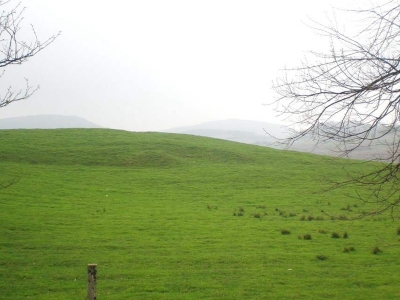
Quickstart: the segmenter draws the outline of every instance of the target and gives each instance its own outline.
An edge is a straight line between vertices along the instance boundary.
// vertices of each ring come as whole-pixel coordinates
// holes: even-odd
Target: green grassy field
[[[387,217],[369,218],[355,221],[332,219],[320,210],[332,215],[351,217],[369,208],[346,195],[351,189],[326,193],[317,193],[322,189],[321,176],[339,179],[343,176],[343,167],[364,170],[370,165],[301,153],[277,150],[200,137],[155,133],[137,133],[99,129],[62,130],[1,130],[0,170],[2,182],[18,178],[18,183],[0,191],[0,299],[86,299],[86,264],[98,263],[98,299],[396,299],[400,299],[399,278],[400,257],[398,221]],[[382,252],[375,255],[370,252],[376,245]],[[338,233],[339,238],[332,238],[332,233]]]

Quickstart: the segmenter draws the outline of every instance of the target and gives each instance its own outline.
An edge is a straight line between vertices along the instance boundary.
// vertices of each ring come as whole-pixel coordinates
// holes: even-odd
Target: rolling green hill
[[[55,130],[1,130],[0,166],[2,182],[18,179],[11,187],[0,190],[0,299],[84,299],[86,291],[86,263],[98,263],[98,299],[361,299],[398,299],[399,240],[396,221],[384,217],[354,221],[345,220],[369,208],[346,195],[353,190],[322,192],[324,177],[339,179],[344,177],[343,167],[361,171],[371,168],[371,164],[350,161],[193,136],[161,133],[139,133],[102,129],[59,129]],[[383,252],[375,255],[370,251],[377,246]],[[342,219],[331,219],[327,214],[340,215]],[[337,233],[340,238],[332,238],[332,233]]]

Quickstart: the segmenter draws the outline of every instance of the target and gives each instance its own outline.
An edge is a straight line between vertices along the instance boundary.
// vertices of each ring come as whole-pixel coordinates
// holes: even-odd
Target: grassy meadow
[[[138,133],[101,129],[65,129],[61,130],[0,130],[1,149],[0,154],[1,183],[16,178],[16,183],[0,192],[0,299],[86,299],[86,264],[98,263],[98,299],[354,299],[399,299],[400,238],[398,221],[386,216],[350,221],[357,213],[373,209],[348,196],[352,189],[322,193],[324,176],[336,179],[344,178],[344,167],[362,172],[374,166],[369,164],[288,151],[284,151],[195,136],[158,133]],[[328,215],[341,216],[335,220]]]

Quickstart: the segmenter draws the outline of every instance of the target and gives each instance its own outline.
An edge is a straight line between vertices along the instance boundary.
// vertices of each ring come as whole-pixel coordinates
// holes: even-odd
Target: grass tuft
[[[318,255],[315,257],[319,260],[322,260],[323,261],[328,259],[329,258],[325,255]]]
[[[378,246],[374,246],[371,252],[371,253],[375,255],[379,254],[383,252],[384,251],[380,250]]]
[[[352,246],[348,247],[344,247],[343,251],[344,253],[353,252],[355,251],[355,248]]]

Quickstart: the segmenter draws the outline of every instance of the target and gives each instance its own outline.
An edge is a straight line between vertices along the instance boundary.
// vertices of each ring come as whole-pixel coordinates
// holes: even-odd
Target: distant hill
[[[275,141],[274,137],[279,138],[283,138],[288,135],[287,128],[281,125],[274,124],[263,122],[246,120],[231,119],[226,120],[207,122],[192,126],[178,127],[167,130],[164,132],[175,133],[189,134],[193,135],[210,137],[249,144],[252,144],[273,147]]]
[[[282,139],[287,138],[290,134],[288,128],[284,126],[265,122],[245,120],[230,119],[218,121],[208,122],[192,126],[171,128],[165,132],[179,133],[216,138],[243,143],[271,147],[279,149],[284,149],[285,145],[279,144],[276,139]],[[380,140],[372,143],[363,143],[363,145],[348,155],[349,158],[367,160],[385,160],[388,155],[387,143],[384,138]],[[342,153],[338,149],[338,145],[331,141],[317,145],[311,138],[305,137],[291,145],[290,150],[333,156],[338,156]],[[389,135],[385,139],[389,141],[393,139],[393,136]]]
[[[80,117],[75,116],[55,115],[30,115],[32,116],[27,116],[8,118],[0,119],[0,129],[46,129],[69,128],[100,128],[102,127],[85,119]]]

